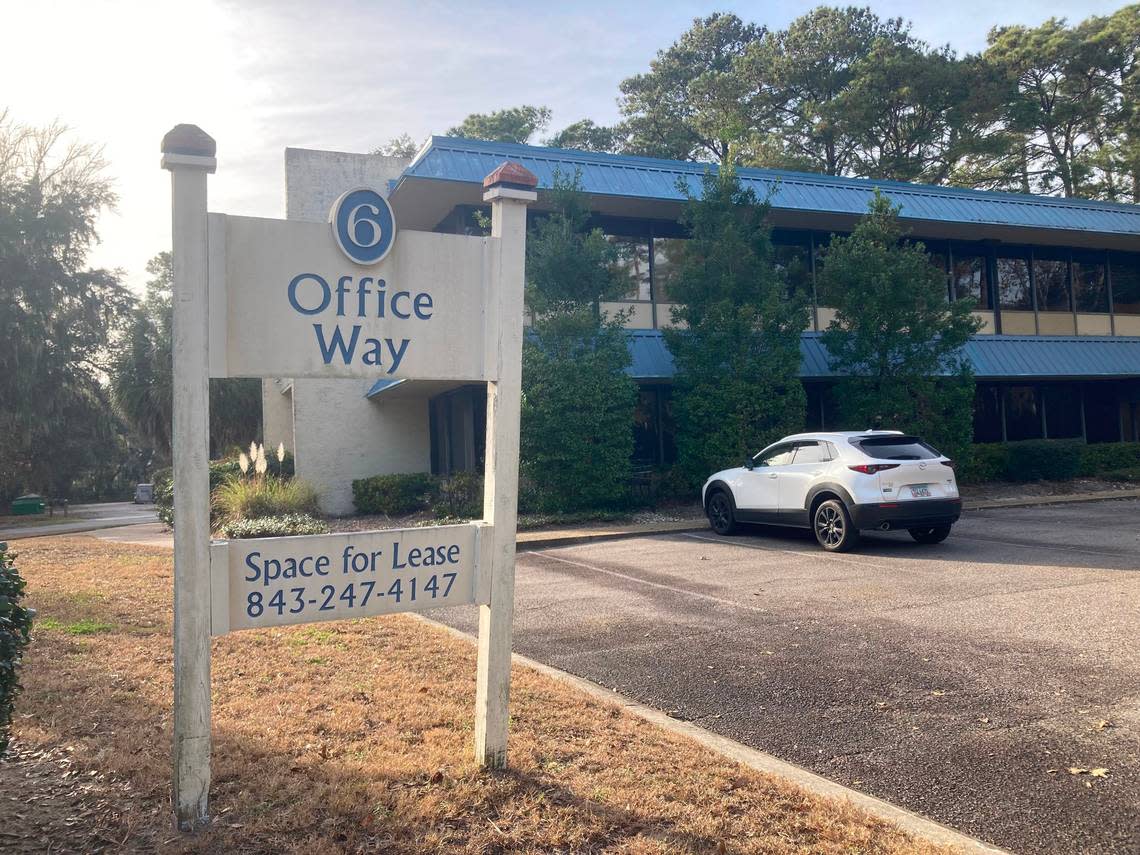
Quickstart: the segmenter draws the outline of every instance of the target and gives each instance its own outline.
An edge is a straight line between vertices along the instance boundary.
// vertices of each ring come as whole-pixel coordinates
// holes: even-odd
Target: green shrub
[[[432,512],[438,518],[481,519],[483,515],[483,473],[478,471],[461,471],[439,481],[437,496],[432,505]]]
[[[1140,465],[1131,467],[1107,471],[1099,474],[1106,480],[1133,483],[1140,483]]]
[[[20,606],[26,584],[14,565],[15,554],[10,552],[6,543],[0,543],[0,758],[6,752],[10,736],[9,727],[19,686],[16,675],[23,653],[29,642],[34,610]]]
[[[1083,443],[1078,440],[1026,440],[1008,443],[1008,462],[1005,475],[1009,481],[1070,480],[1079,474],[1081,455]]]
[[[151,476],[155,509],[159,520],[168,526],[173,527],[173,477],[171,467],[155,471]]]
[[[211,503],[214,517],[222,525],[243,520],[301,514],[313,516],[320,513],[317,490],[307,482],[297,478],[285,479],[270,477],[234,478],[224,481],[213,491]]]
[[[382,514],[390,516],[399,516],[428,508],[436,495],[437,483],[429,473],[409,473],[379,475],[352,481],[354,503],[359,514]]]
[[[1086,445],[1082,448],[1079,474],[1083,476],[1093,476],[1110,471],[1140,467],[1140,442],[1114,442]]]
[[[221,537],[228,539],[257,538],[282,536],[325,534],[330,530],[326,523],[308,514],[286,514],[237,520],[225,523],[219,528],[218,533]]]
[[[976,444],[971,447],[967,462],[959,470],[959,480],[964,483],[983,483],[1005,479],[1009,461],[1009,446],[1000,442],[990,444]]]

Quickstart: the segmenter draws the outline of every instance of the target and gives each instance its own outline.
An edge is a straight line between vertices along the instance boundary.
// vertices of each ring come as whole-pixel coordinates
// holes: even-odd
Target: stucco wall
[[[273,379],[262,381],[263,442],[267,448],[274,448],[282,442],[288,450],[295,453],[294,442],[293,415],[291,381]]]
[[[293,392],[297,474],[314,485],[320,494],[322,510],[339,516],[353,513],[351,483],[354,479],[384,473],[422,472],[430,470],[430,436],[428,426],[428,403],[426,398],[366,400],[363,395],[372,383],[357,380],[296,380]]]
[[[290,415],[297,474],[317,487],[324,512],[340,515],[353,513],[351,483],[354,479],[384,473],[430,471],[430,439],[427,397],[370,401],[363,396],[373,381],[347,380],[297,380],[293,383]],[[389,181],[399,176],[408,162],[404,159],[370,155],[286,148],[286,218],[325,223],[333,203],[346,190],[368,185],[387,195]],[[283,426],[276,416],[284,413],[277,398],[285,398],[270,380],[262,384],[265,402],[276,409],[271,421],[269,406],[265,411],[266,434]]]

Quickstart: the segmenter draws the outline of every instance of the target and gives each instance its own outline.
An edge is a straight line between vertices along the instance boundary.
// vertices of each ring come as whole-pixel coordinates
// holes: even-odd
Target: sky
[[[196,123],[217,140],[219,166],[209,185],[211,211],[276,218],[284,215],[284,149],[288,146],[364,152],[406,132],[419,142],[460,122],[468,114],[523,104],[546,105],[553,110],[552,132],[585,116],[606,125],[619,119],[617,99],[619,81],[647,69],[651,59],[687,29],[693,18],[724,10],[776,29],[819,4],[804,2],[701,3],[697,2],[500,2],[317,0],[3,0],[5,28],[0,37],[0,111],[8,107],[10,120],[33,126],[61,120],[79,140],[102,146],[120,201],[98,221],[101,241],[90,257],[92,265],[121,269],[132,288],[143,288],[146,260],[170,246],[170,176],[159,167],[161,136],[178,122]],[[1075,21],[1124,6],[1124,0],[1010,0],[886,1],[868,3],[882,17],[900,16],[913,22],[913,33],[935,45],[949,44],[961,53],[980,50],[992,25],[1038,23],[1054,15]]]

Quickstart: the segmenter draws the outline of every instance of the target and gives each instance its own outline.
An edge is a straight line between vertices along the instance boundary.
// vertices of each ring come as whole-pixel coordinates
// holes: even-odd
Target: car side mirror
[[[751,470],[755,468],[755,464],[752,458],[748,458],[744,461],[743,465],[746,470]]]

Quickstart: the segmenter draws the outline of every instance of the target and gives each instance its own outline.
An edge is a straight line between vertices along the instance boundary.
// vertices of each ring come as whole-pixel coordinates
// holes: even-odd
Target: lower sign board
[[[480,547],[489,545],[489,526],[481,523],[323,535],[215,541],[211,546],[212,635],[237,630],[364,617],[486,601],[481,594],[487,561],[480,561]]]

